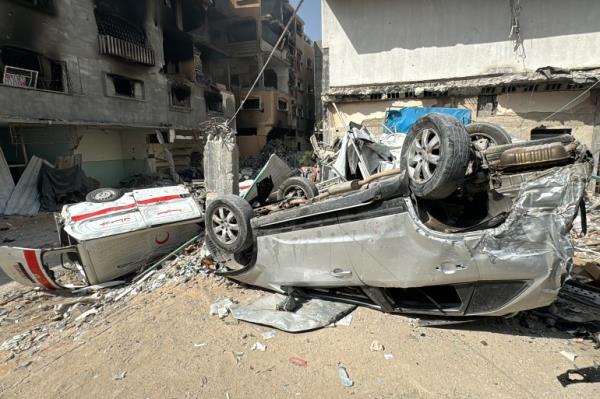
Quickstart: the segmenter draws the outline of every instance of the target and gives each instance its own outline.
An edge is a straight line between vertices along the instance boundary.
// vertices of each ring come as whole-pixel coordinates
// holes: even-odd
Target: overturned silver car
[[[453,117],[432,113],[418,121],[411,129],[402,147],[400,168],[332,186],[317,192],[310,182],[297,178],[289,185],[291,195],[283,196],[279,203],[266,209],[254,209],[247,201],[235,196],[221,196],[208,206],[205,217],[208,242],[223,267],[222,274],[238,281],[276,291],[360,304],[388,312],[416,313],[452,316],[504,315],[553,303],[571,270],[573,252],[570,231],[578,210],[583,207],[583,196],[591,174],[590,154],[569,135],[543,140],[514,143],[504,141],[497,131],[489,134],[489,126],[469,131]]]

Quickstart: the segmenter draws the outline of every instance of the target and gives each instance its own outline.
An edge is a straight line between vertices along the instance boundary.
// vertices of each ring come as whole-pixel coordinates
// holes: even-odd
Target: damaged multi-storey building
[[[284,39],[276,50],[264,73],[260,78],[256,89],[252,91],[237,120],[238,140],[241,157],[256,154],[270,139],[281,139],[289,149],[299,150],[304,148],[313,129],[315,108],[315,56],[314,43],[304,34],[304,23],[299,16],[294,16],[294,10],[288,0],[233,0],[235,4],[235,13],[238,19],[229,26],[228,35],[232,53],[236,56],[231,61],[231,85],[237,99],[244,99],[288,23],[293,18]]]
[[[173,170],[197,169],[190,174],[201,175],[204,140],[201,123],[212,117],[231,117],[245,92],[253,81],[293,10],[287,1],[191,0],[88,0],[73,2],[62,0],[0,0],[0,144],[15,182],[33,155],[53,163],[61,157],[76,157],[84,172],[104,186],[117,186],[132,176],[155,174],[173,175]],[[268,137],[275,136],[287,139],[294,148],[305,141],[314,119],[314,83],[312,43],[303,33],[303,22],[298,18],[261,80],[259,86],[238,117],[242,155],[257,153]]]
[[[82,170],[105,186],[114,186],[128,176],[159,171],[169,166],[163,150],[170,147],[176,167],[189,166],[191,154],[202,150],[201,134],[195,129],[210,116],[225,116],[235,108],[233,94],[228,91],[226,24],[220,23],[232,13],[228,2],[189,0],[156,1],[90,0],[71,2],[60,0],[19,1],[1,0],[0,5],[0,140],[3,152],[15,177],[33,154],[52,163],[60,156],[81,155]]]
[[[597,137],[600,132],[599,82],[600,64],[596,52],[600,45],[600,29],[595,16],[600,13],[600,2],[589,0],[566,1],[519,0],[399,1],[323,0],[324,100],[329,113],[326,134],[329,138],[344,134],[343,119],[365,124],[374,135],[383,133],[382,122],[388,107],[426,106],[457,107],[470,109],[475,120],[499,124],[515,136],[525,139],[533,139],[569,133],[592,149],[598,149]],[[334,102],[342,115],[335,115]]]

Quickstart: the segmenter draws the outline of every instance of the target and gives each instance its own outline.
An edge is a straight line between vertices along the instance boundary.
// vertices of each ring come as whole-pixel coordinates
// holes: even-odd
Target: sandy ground
[[[199,278],[178,286],[166,285],[148,294],[140,294],[116,310],[98,316],[89,327],[52,331],[36,353],[26,351],[0,364],[0,398],[77,398],[81,397],[174,398],[348,398],[591,398],[600,397],[600,384],[577,384],[562,388],[556,377],[575,365],[559,353],[564,350],[577,354],[575,366],[586,367],[600,361],[600,353],[591,342],[574,339],[567,334],[549,329],[541,322],[539,327],[521,325],[517,319],[488,319],[460,326],[437,328],[414,328],[414,320],[362,308],[355,310],[350,327],[341,326],[300,334],[290,334],[278,331],[273,339],[265,340],[260,334],[271,329],[208,315],[209,305],[218,298],[227,296],[244,303],[257,297],[261,292],[216,282],[211,278]],[[343,386],[338,375],[338,365],[345,366],[355,385],[349,389]],[[0,330],[0,342],[17,331],[14,325]],[[299,356],[307,361],[307,368],[291,364],[289,358]],[[385,346],[384,352],[372,352],[369,347],[375,339]],[[266,352],[250,350],[257,341],[267,345]],[[384,360],[384,353],[394,354],[392,360]],[[127,372],[120,381],[113,376]]]

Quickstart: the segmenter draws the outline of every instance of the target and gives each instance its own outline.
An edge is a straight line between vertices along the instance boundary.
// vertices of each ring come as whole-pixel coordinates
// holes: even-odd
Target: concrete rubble
[[[109,283],[77,290],[51,293],[42,290],[19,287],[19,291],[6,293],[0,297],[0,328],[7,328],[22,325],[24,330],[0,343],[0,352],[6,359],[11,359],[20,353],[26,351],[36,352],[48,341],[52,341],[65,332],[75,338],[84,334],[87,329],[99,322],[107,315],[117,311],[125,306],[133,299],[150,293],[164,286],[175,286],[184,284],[193,279],[205,279],[209,278],[218,283],[227,283],[223,277],[214,275],[215,266],[201,240],[187,247],[177,258],[164,264],[161,269],[151,270],[146,274],[147,278],[128,284],[121,281],[119,286],[113,287]]]
[[[256,175],[267,162],[269,160],[270,156],[274,154],[281,158],[287,165],[294,169],[301,166],[303,152],[299,151],[290,151],[290,149],[286,147],[283,141],[279,139],[274,139],[267,142],[258,155],[240,159],[240,169],[243,175],[247,175],[252,178],[256,177]]]

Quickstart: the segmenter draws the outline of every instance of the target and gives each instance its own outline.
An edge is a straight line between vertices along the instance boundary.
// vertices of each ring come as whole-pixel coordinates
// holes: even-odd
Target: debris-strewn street
[[[0,399],[35,398],[268,398],[485,398],[600,398],[600,126],[599,1],[483,0],[425,1],[371,0],[0,0]]]
[[[578,333],[577,328],[570,331],[552,327],[552,321],[537,313],[525,313],[512,318],[492,318],[446,327],[418,327],[418,319],[386,314],[361,307],[334,326],[308,333],[292,334],[237,321],[225,310],[220,316],[212,304],[224,299],[245,304],[267,293],[238,285],[213,274],[213,265],[200,245],[192,245],[178,257],[137,284],[65,294],[52,294],[20,287],[2,295],[0,316],[0,335],[2,363],[0,370],[0,396],[8,398],[27,397],[80,397],[82,391],[93,397],[128,397],[137,398],[187,397],[244,398],[257,396],[272,397],[424,397],[562,397],[567,398],[596,397],[600,392],[598,384],[578,383],[563,387],[557,377],[571,369],[590,367],[600,363],[600,354],[593,340]],[[340,378],[340,366],[346,370],[352,384]]]

